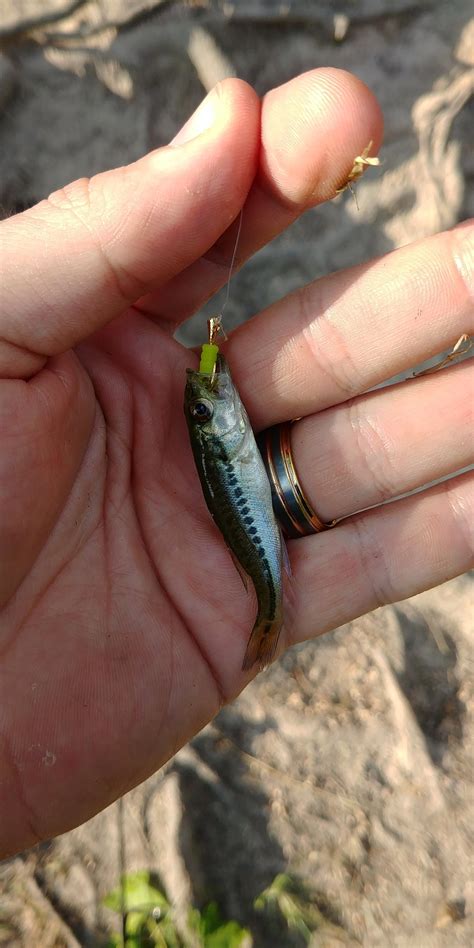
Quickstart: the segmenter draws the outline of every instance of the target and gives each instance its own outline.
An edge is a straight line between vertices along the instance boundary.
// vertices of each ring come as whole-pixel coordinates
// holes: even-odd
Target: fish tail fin
[[[242,666],[242,670],[249,670],[257,665],[260,671],[269,665],[275,653],[277,646],[281,630],[281,621],[257,620],[248,642]]]

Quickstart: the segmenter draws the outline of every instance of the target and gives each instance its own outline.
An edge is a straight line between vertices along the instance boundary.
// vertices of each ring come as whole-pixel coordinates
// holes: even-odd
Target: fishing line
[[[223,306],[220,312],[220,317],[221,319],[228,303],[230,294],[230,285],[234,267],[242,227],[243,215],[243,209],[241,208],[239,215],[239,221],[237,233],[234,247],[230,265],[226,288],[226,294]]]
[[[230,284],[233,272],[241,232],[243,217],[243,209],[241,209],[239,215],[239,222],[228,274],[225,299],[220,313],[216,317],[211,317],[208,321],[208,342],[202,345],[199,371],[204,374],[209,374],[214,380],[216,369],[216,363],[219,350],[216,340],[221,333],[226,340],[228,339],[222,324],[222,318],[230,296]]]

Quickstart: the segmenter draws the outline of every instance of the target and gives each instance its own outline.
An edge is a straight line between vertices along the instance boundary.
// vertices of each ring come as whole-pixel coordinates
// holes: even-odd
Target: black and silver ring
[[[291,450],[291,422],[284,422],[262,431],[257,440],[268,475],[271,487],[274,512],[288,538],[298,538],[321,532],[332,527],[334,523],[325,523],[318,516],[304,494],[298,478]]]

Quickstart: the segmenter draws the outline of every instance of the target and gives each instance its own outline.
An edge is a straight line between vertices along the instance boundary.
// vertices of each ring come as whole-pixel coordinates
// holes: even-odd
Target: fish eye
[[[214,409],[212,403],[206,400],[198,400],[190,405],[190,412],[192,416],[196,421],[203,422],[209,421],[213,417]]]

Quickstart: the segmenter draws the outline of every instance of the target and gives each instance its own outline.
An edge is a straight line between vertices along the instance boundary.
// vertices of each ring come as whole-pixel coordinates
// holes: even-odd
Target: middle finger
[[[471,399],[465,397],[470,366],[465,364],[428,376],[379,390],[301,420],[293,425],[291,439],[294,462],[304,492],[322,520],[329,521],[381,503],[466,467],[472,463],[473,445],[472,436],[473,404]]]
[[[474,227],[473,222],[400,249],[372,262],[321,278],[273,305],[233,333],[225,350],[240,391],[256,429],[281,421],[310,414],[353,397],[454,345],[462,334],[474,332]]]

